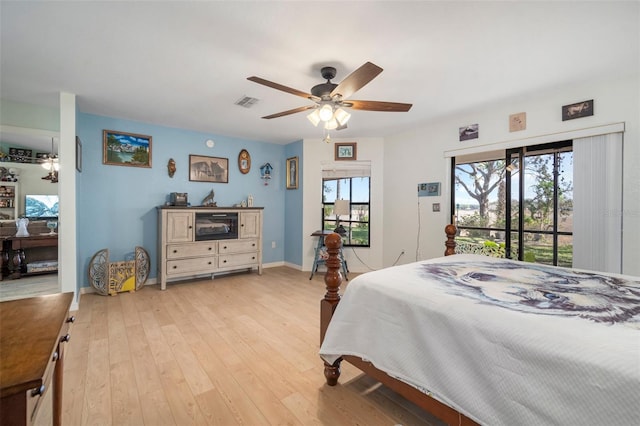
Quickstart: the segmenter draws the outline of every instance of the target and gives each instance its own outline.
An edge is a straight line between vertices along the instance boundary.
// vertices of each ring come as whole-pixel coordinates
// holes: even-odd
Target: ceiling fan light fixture
[[[343,109],[342,108],[338,108],[335,112],[334,117],[336,119],[340,126],[344,126],[349,120],[351,118],[351,114],[350,114]]]
[[[332,130],[337,129],[338,125],[338,121],[334,118],[331,119],[325,123],[325,129],[330,130]]]
[[[319,110],[319,119],[326,122],[332,119],[333,115],[333,109],[331,105],[329,104],[324,104]]]
[[[316,107],[311,113],[307,115],[308,120],[316,127],[317,127],[320,121],[320,116],[319,111]]]

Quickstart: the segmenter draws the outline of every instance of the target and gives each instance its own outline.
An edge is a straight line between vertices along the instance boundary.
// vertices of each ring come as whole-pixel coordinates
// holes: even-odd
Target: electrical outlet
[[[400,252],[401,256],[403,254],[405,254],[405,249],[403,249],[405,248],[401,249],[401,254]]]
[[[271,246],[272,248],[276,248],[276,242],[274,241],[272,241]]]

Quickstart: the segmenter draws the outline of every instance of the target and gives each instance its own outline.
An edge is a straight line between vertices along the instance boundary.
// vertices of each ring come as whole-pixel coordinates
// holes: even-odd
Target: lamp
[[[319,119],[326,122],[332,119],[333,115],[333,108],[330,104],[326,103],[319,109]]]
[[[307,117],[312,124],[317,127],[317,126],[321,120],[320,119],[319,109],[317,108],[307,115]]]
[[[51,153],[44,156],[41,166],[48,171],[48,174],[41,179],[50,180],[52,184],[58,182],[58,175],[59,167],[58,156],[54,152],[54,144],[55,138],[52,138],[52,146]]]
[[[343,109],[342,108],[338,108],[335,112],[334,117],[336,119],[340,126],[345,126],[346,124],[349,120],[351,116],[351,114],[350,114]]]
[[[337,226],[334,231],[342,236],[346,235],[346,230],[340,223],[340,216],[345,215],[350,215],[350,200],[344,200],[340,199],[335,201],[334,208],[334,213],[336,217],[336,222]]]

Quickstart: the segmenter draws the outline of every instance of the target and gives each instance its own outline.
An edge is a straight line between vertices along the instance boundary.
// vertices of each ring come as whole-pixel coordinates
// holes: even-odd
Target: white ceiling
[[[514,98],[521,99],[535,92],[639,72],[639,2],[554,2],[320,1],[196,1],[44,2],[0,1],[0,94],[3,99],[57,108],[59,91],[74,93],[81,112],[282,144],[305,138],[322,138],[322,129],[313,127],[302,113],[265,121],[262,116],[310,104],[308,100],[250,82],[245,78],[255,75],[308,93],[313,85],[323,82],[319,70],[328,64],[337,68],[336,84],[368,60],[382,67],[385,71],[351,98],[356,99],[414,103],[408,113],[354,111],[348,129],[333,134],[334,138],[386,136],[456,112],[480,108],[483,104]],[[233,103],[245,95],[260,99],[250,110]]]

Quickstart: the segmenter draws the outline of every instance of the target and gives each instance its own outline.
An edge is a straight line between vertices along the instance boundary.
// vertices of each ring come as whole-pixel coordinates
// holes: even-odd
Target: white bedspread
[[[595,274],[474,255],[456,255],[362,274],[351,281],[333,317],[319,353],[330,364],[343,355],[354,355],[370,361],[378,368],[420,389],[484,425],[640,425],[640,279],[618,275]]]

